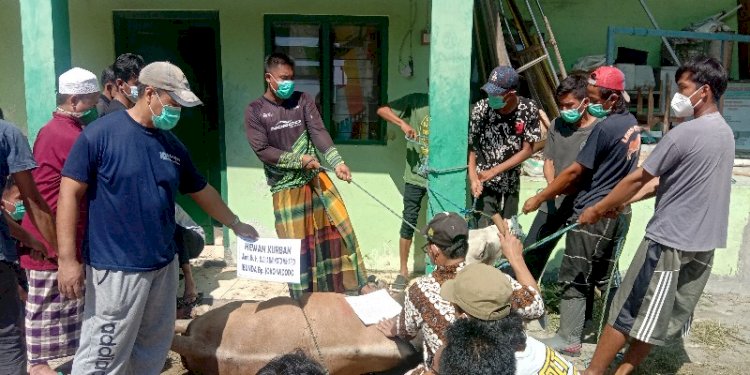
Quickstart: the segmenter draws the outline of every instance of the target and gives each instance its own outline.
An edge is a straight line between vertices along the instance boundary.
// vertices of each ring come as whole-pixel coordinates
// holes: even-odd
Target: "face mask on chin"
[[[60,113],[69,117],[76,118],[85,125],[89,124],[98,118],[98,112],[96,107],[91,107],[85,111],[81,112],[73,112],[65,110],[60,107],[56,107],[56,112]]]

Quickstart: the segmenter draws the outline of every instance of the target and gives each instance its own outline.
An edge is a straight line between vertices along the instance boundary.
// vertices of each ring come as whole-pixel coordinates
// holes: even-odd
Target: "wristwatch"
[[[240,219],[236,214],[235,217],[233,221],[228,225],[227,226],[231,229],[232,229],[237,225],[240,223]]]

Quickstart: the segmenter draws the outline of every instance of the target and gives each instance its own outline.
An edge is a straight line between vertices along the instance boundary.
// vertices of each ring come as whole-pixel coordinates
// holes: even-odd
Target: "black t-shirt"
[[[579,193],[574,205],[575,216],[579,215],[584,209],[596,203],[605,197],[628,174],[636,169],[640,153],[640,128],[634,116],[629,113],[611,115],[594,127],[579,154],[576,161],[587,169],[579,184]]]

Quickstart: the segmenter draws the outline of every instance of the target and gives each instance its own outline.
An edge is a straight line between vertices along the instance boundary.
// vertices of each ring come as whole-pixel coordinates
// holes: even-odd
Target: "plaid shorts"
[[[78,346],[80,338],[84,299],[71,300],[61,295],[58,288],[57,271],[42,271],[28,270],[29,290],[26,306],[25,323],[28,361],[30,365],[43,364],[49,360],[74,355]]]

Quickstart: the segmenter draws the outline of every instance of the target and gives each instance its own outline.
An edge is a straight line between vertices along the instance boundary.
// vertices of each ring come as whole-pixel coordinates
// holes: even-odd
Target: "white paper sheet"
[[[347,301],[355,312],[365,325],[370,325],[375,324],[384,319],[392,318],[400,314],[402,307],[390,296],[386,290],[382,289],[375,292],[359,296],[346,297]]]
[[[247,241],[237,238],[237,277],[265,281],[289,283],[300,283],[300,261],[301,239],[283,239],[261,238],[255,241]]]

